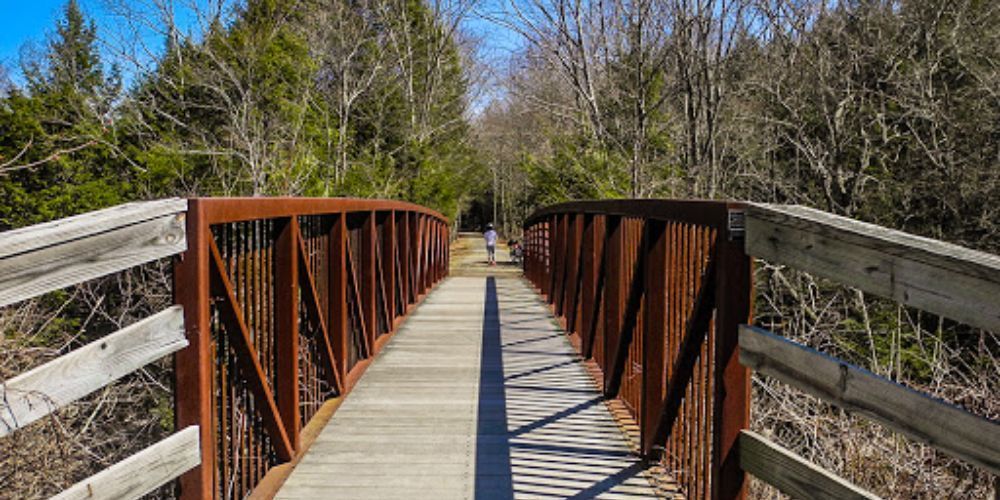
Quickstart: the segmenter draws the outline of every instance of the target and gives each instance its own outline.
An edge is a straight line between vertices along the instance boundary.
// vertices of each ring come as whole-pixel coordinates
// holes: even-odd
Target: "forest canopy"
[[[0,75],[0,195],[0,228],[14,227],[131,200],[177,195],[284,195],[400,198],[431,206],[454,218],[472,205],[497,207],[486,216],[514,234],[527,213],[544,204],[571,199],[627,197],[698,197],[798,203],[984,249],[996,251],[997,199],[1000,194],[1000,10],[995,2],[924,0],[787,1],[783,0],[654,0],[595,2],[563,0],[436,0],[343,0],[242,1],[205,4],[186,25],[177,23],[179,5],[163,0],[105,2],[118,29],[104,34],[71,0],[47,39]]]
[[[37,52],[21,58],[21,85],[8,82],[0,103],[0,209],[0,228],[11,228],[136,199],[181,195],[222,196],[250,195],[349,196],[407,199],[454,216],[478,164],[468,143],[467,80],[457,24],[418,0],[344,2],[340,0],[252,1],[198,14],[203,29],[182,33],[170,15],[142,19],[141,3],[123,2],[118,6],[125,22],[157,23],[163,48],[152,61],[143,61],[134,53],[149,49],[142,38],[118,43],[116,61],[103,61],[100,33],[75,0],[68,1],[52,35]],[[123,86],[123,69],[133,78]]]

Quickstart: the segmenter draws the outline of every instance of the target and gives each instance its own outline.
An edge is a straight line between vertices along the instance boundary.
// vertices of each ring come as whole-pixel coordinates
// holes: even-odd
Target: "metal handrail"
[[[410,203],[381,200],[298,198],[190,199],[187,222],[188,250],[175,261],[175,300],[186,308],[185,327],[190,345],[176,355],[176,425],[200,424],[203,464],[180,478],[183,498],[225,498],[272,493],[287,469],[276,466],[297,461],[309,444],[304,429],[329,416],[328,406],[336,404],[352,387],[406,315],[448,271],[448,220],[438,212]]]

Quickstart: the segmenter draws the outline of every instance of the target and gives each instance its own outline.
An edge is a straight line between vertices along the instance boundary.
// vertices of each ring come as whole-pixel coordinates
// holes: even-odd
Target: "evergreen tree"
[[[75,0],[71,0],[64,6],[63,15],[41,61],[26,61],[22,64],[27,83],[27,91],[15,89],[0,102],[0,198],[11,201],[0,206],[0,227],[6,228],[30,224],[120,203],[130,197],[130,170],[115,147],[115,114],[113,109],[121,87],[117,69],[106,73],[98,53],[95,25],[86,19]]]
[[[136,119],[142,141],[135,151],[150,174],[145,183],[153,193],[171,192],[228,195],[300,194],[307,192],[317,174],[315,149],[318,119],[313,111],[315,66],[306,38],[309,2],[279,2],[272,0],[252,0],[236,10],[232,23],[213,22],[201,41],[180,40],[172,33],[164,56],[155,72],[143,79],[134,93]]]

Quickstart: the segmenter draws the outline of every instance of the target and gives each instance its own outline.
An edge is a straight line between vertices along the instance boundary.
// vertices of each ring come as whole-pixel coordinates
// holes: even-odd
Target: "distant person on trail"
[[[508,240],[508,245],[510,252],[510,259],[512,263],[517,264],[521,263],[523,255],[523,250],[521,245],[519,241],[515,239]]]
[[[495,254],[498,235],[494,229],[492,223],[487,224],[487,229],[484,234],[484,236],[488,257],[488,264],[492,266],[496,266],[496,261]]]

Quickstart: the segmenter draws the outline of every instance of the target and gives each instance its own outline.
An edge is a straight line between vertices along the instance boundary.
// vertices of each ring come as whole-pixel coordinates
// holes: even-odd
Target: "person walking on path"
[[[496,266],[496,246],[498,235],[494,229],[492,223],[487,224],[487,229],[484,235],[488,257],[488,264],[492,266]]]

